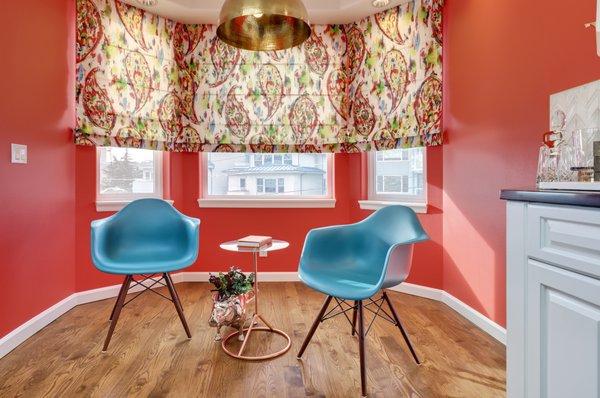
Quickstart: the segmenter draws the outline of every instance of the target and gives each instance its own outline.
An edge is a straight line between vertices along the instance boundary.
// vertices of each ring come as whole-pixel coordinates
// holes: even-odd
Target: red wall
[[[553,93],[592,81],[600,78],[600,58],[596,56],[595,35],[592,29],[585,29],[582,25],[595,19],[596,0],[581,0],[570,2],[562,0],[447,0],[444,12],[445,29],[444,44],[444,124],[448,139],[443,151],[444,187],[443,243],[444,249],[443,285],[445,290],[498,323],[505,325],[505,203],[499,200],[500,188],[534,187],[537,156],[542,134],[549,126],[548,96]]]
[[[0,289],[0,337],[74,292],[74,274],[75,256],[73,245],[75,236],[74,219],[75,190],[74,151],[70,130],[74,116],[74,0],[29,0],[24,2],[0,1],[0,38],[0,52],[2,59],[0,66],[0,180],[0,273],[4,279]],[[29,163],[25,165],[10,164],[10,143],[27,144]]]
[[[170,191],[176,207],[183,213],[202,219],[199,260],[188,271],[203,272],[225,270],[234,265],[249,271],[250,257],[222,251],[219,247],[220,243],[250,234],[265,234],[289,241],[291,246],[284,251],[274,253],[260,262],[260,271],[281,272],[296,272],[306,232],[311,228],[353,222],[371,213],[358,210],[357,200],[364,198],[361,177],[363,163],[360,154],[338,154],[335,158],[335,184],[337,200],[335,209],[202,209],[198,207],[197,200],[199,196],[199,179],[198,154],[176,154],[171,154],[170,171]],[[89,250],[89,227],[91,220],[108,216],[110,213],[98,213],[95,209],[95,148],[78,147],[76,151],[77,191],[76,229],[77,233],[77,259],[76,290],[81,291],[118,283],[120,278],[100,273],[91,264]],[[431,214],[421,216],[425,227],[433,238],[433,242],[425,244],[417,249],[411,282],[441,288],[442,261],[441,242],[441,176],[442,148],[430,149],[429,164],[431,171],[429,190],[433,205]]]

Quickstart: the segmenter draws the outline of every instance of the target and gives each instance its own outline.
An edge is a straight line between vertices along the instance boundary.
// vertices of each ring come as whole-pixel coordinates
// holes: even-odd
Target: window
[[[293,159],[291,154],[254,154],[254,167],[277,165],[293,165]]]
[[[264,193],[264,179],[262,178],[258,178],[257,181],[257,193],[261,193],[260,194]]]
[[[392,203],[408,204],[419,212],[424,212],[426,208],[426,201],[425,182],[426,175],[425,148],[407,148],[373,152],[369,153],[369,196],[367,201],[360,201],[361,208],[368,209],[376,209]]]
[[[142,149],[99,147],[97,151],[97,202],[127,202],[141,198],[163,198],[162,173],[162,152]],[[99,210],[115,210],[111,208],[99,208]]]
[[[265,179],[265,193],[270,194],[272,194],[277,193],[276,184],[276,179]]]
[[[271,178],[263,179],[265,178],[257,178],[257,191],[260,193],[272,194],[279,193],[285,193],[284,183],[285,179],[281,178],[277,179]]]
[[[254,154],[249,156],[242,153],[209,153],[202,156],[202,198],[198,200],[201,207],[333,207],[336,202],[333,198],[332,181],[333,154]]]
[[[377,193],[394,194],[407,194],[409,191],[409,176],[407,175],[395,176],[397,175],[377,175]]]

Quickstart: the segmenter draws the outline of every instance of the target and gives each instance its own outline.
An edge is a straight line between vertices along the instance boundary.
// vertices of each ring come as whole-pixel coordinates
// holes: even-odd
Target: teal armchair
[[[409,274],[411,266],[414,244],[425,241],[429,239],[413,210],[404,206],[395,205],[380,209],[364,220],[355,224],[312,229],[307,235],[299,265],[299,276],[302,282],[327,296],[320,312],[316,319],[299,352],[298,358],[301,358],[319,324],[325,320],[337,315],[345,315],[352,327],[352,334],[358,334],[361,369],[361,384],[363,396],[366,396],[366,370],[364,350],[364,339],[368,331],[364,330],[363,309],[373,306],[378,309],[370,311],[399,327],[416,363],[420,362],[390,300],[384,289],[391,288],[405,281]],[[333,298],[337,304],[333,309],[326,313]],[[385,302],[389,306],[390,314],[381,308]],[[382,290],[382,297],[375,300],[371,298]],[[346,314],[352,310],[352,321]]]
[[[167,202],[157,199],[141,199],[132,202],[113,216],[91,222],[91,256],[94,264],[101,272],[126,276],[122,285],[110,317],[111,323],[102,351],[107,350],[122,308],[126,305],[125,299],[130,287],[141,286],[144,290],[163,295],[150,289],[155,286],[167,286],[171,298],[163,296],[173,302],[188,337],[192,338],[183,311],[182,306],[171,277],[169,273],[188,267],[196,261],[199,249],[199,232],[200,220],[183,215]],[[133,276],[141,276],[142,280],[136,280]]]

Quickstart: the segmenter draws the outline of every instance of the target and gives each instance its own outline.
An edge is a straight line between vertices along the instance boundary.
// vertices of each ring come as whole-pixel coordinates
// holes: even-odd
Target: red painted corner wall
[[[71,294],[74,290],[75,254],[73,248],[75,237],[74,217],[75,195],[74,147],[70,131],[74,118],[74,0],[28,0],[19,2],[0,1],[0,53],[2,57],[0,64],[0,244],[0,273],[3,277],[0,292],[0,337]],[[29,163],[25,165],[10,164],[10,143],[28,144]]]
[[[501,325],[505,325],[505,203],[499,200],[499,191],[503,188],[532,187],[535,183],[537,153],[542,134],[549,126],[548,98],[550,94],[600,79],[600,58],[596,56],[595,37],[593,29],[585,29],[583,25],[595,19],[596,0],[580,0],[569,2],[562,0],[504,0],[500,1],[478,0],[446,0],[444,16],[444,124],[448,140],[443,150],[444,188],[443,245],[444,249],[443,284],[445,290]]]

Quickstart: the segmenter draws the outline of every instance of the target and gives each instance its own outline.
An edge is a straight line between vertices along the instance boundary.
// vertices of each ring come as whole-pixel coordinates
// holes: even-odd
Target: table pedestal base
[[[241,347],[237,353],[234,353],[229,350],[226,345],[228,340],[235,336],[237,336],[241,333],[239,331],[233,332],[223,339],[221,343],[223,350],[229,355],[235,358],[250,361],[257,361],[275,358],[282,355],[288,351],[291,346],[291,338],[284,332],[274,328],[259,314],[253,314],[249,327],[244,329],[245,337]],[[286,346],[281,350],[274,353],[258,356],[247,356],[243,354],[252,332],[258,331],[277,334],[283,336],[287,341]],[[254,327],[260,321],[266,325],[266,327]]]

